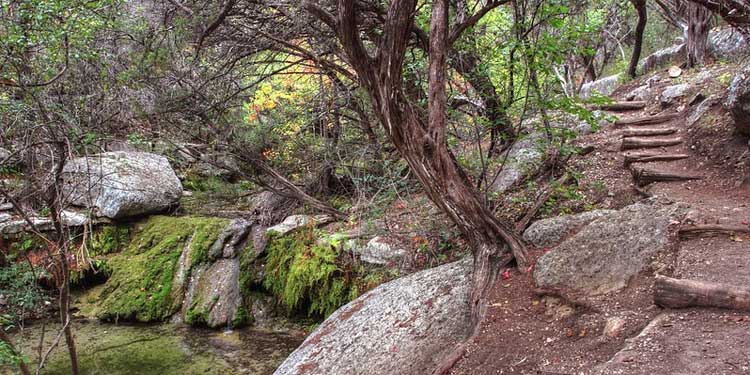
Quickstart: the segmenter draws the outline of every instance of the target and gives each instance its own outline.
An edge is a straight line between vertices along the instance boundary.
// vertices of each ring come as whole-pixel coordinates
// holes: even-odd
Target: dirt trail
[[[750,374],[750,313],[705,309],[667,310],[653,304],[653,275],[639,276],[624,290],[603,296],[579,300],[566,296],[568,300],[535,294],[531,277],[513,272],[497,286],[483,333],[470,347],[466,354],[453,370],[455,374]],[[595,145],[597,152],[588,160],[585,174],[604,182],[613,194],[611,206],[618,208],[646,196],[688,203],[692,209],[681,225],[700,224],[725,224],[747,226],[750,221],[750,190],[742,182],[745,175],[746,140],[732,134],[731,123],[721,105],[710,105],[700,121],[688,121],[701,100],[688,104],[692,98],[686,97],[684,104],[662,109],[658,103],[641,110],[618,113],[622,122],[583,139],[582,143]],[[743,234],[678,240],[670,269],[663,271],[667,276],[750,286],[750,236]],[[537,250],[534,256],[539,257],[544,250]],[[617,90],[621,95],[628,87]]]

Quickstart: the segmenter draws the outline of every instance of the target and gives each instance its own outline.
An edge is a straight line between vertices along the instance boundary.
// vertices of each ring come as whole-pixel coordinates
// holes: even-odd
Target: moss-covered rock
[[[360,274],[347,264],[345,259],[339,257],[343,243],[342,238],[332,237],[319,239],[313,230],[303,230],[282,236],[275,232],[270,233],[264,285],[278,298],[279,302],[290,312],[304,308],[310,314],[330,315],[338,308],[358,296]]]
[[[100,294],[99,306],[96,315],[103,320],[135,320],[145,322],[164,320],[179,310],[184,294],[184,282],[192,267],[206,260],[209,249],[223,229],[228,224],[228,220],[219,218],[153,216],[137,228],[127,249],[109,258],[108,265],[112,274]]]

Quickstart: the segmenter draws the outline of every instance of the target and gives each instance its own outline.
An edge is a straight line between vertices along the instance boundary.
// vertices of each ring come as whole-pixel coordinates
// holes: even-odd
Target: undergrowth
[[[312,228],[283,236],[274,233],[270,234],[265,278],[264,284],[278,299],[280,304],[290,312],[306,308],[308,315],[317,314],[327,316],[343,305],[359,295],[358,279],[360,275],[339,258],[343,240],[334,236],[318,241],[314,231]]]

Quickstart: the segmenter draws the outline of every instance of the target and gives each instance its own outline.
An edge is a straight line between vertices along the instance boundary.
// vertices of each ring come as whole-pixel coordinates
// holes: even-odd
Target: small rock
[[[373,264],[380,265],[385,265],[402,259],[406,253],[404,249],[394,246],[386,241],[383,237],[378,236],[371,239],[364,248],[356,250],[354,251],[359,253],[362,261]]]
[[[614,338],[621,334],[626,323],[625,320],[619,317],[613,317],[606,320],[605,326],[603,330],[603,335],[607,337]]]
[[[673,66],[669,68],[668,73],[670,77],[671,78],[675,78],[679,77],[682,73],[682,69],[676,66]]]
[[[317,215],[313,216],[307,215],[293,215],[288,217],[281,223],[268,228],[265,233],[277,232],[280,235],[284,235],[290,233],[306,226],[319,226],[334,221],[333,217],[329,215]]]

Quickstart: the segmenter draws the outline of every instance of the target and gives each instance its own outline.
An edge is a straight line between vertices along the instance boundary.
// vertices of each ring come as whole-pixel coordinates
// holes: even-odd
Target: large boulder
[[[730,85],[726,105],[730,111],[734,120],[736,129],[742,134],[750,135],[750,65],[737,72]]]
[[[631,278],[647,268],[659,253],[667,249],[671,239],[669,225],[675,223],[686,213],[687,207],[681,204],[662,204],[652,200],[629,206],[595,220],[551,251],[540,257],[535,266],[534,277],[537,286],[544,288],[572,289],[591,294],[602,294],[624,288]]]
[[[720,59],[732,59],[748,53],[748,45],[742,33],[731,27],[725,27],[720,29],[712,30],[709,32],[707,45],[708,51],[713,57]]]
[[[165,157],[153,154],[140,152],[107,152],[98,155],[73,159],[66,163],[63,170],[63,191],[69,202],[74,205],[93,209],[95,215],[114,219],[160,212],[178,203],[182,193],[182,185]]]
[[[611,210],[594,210],[574,215],[567,215],[540,220],[533,223],[523,234],[523,238],[532,245],[538,247],[547,247],[558,243],[578,229],[601,217],[615,212]]]
[[[598,93],[600,95],[607,96],[613,93],[619,86],[621,77],[620,73],[615,75],[609,76],[582,85],[580,94],[581,98],[586,99],[590,98],[594,93]]]
[[[687,58],[686,46],[683,42],[657,51],[648,56],[640,62],[638,69],[640,74],[646,74],[666,66],[673,65],[681,65]]]
[[[469,287],[471,275],[471,263],[469,259],[422,271],[382,285],[358,298],[336,311],[309,336],[301,346],[286,359],[276,371],[276,375],[324,374],[328,375],[347,374],[389,375],[394,374],[428,374],[453,349],[454,343],[465,338],[469,332]]]

